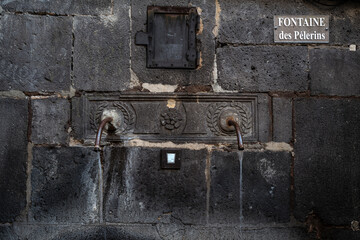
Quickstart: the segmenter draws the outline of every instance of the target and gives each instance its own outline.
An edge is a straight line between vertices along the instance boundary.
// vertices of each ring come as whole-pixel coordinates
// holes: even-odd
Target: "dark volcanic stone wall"
[[[322,5],[314,2],[325,2],[329,5],[341,1],[285,0],[191,0],[187,1],[163,0],[102,0],[76,1],[0,0],[0,240],[87,239],[276,239],[282,240],[303,239],[360,239],[360,25],[360,2],[355,0],[332,6]],[[172,93],[252,93],[258,98],[258,142],[246,143],[241,172],[238,152],[214,145],[140,141],[134,142],[110,143],[100,152],[93,152],[92,143],[81,138],[78,122],[82,109],[76,108],[87,93],[109,94],[127,92]],[[201,17],[201,26],[197,36],[201,57],[200,66],[195,70],[163,69],[146,69],[144,46],[136,46],[134,40],[137,31],[146,31],[146,9],[148,5],[197,7]],[[273,15],[330,15],[330,42],[326,44],[275,44],[273,40]],[[161,149],[176,148],[182,151],[183,162],[180,170],[160,170]]]

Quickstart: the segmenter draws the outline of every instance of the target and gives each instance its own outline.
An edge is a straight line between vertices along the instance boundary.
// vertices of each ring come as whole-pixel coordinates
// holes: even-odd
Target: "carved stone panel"
[[[104,110],[107,109],[112,109],[116,110],[119,115],[121,120],[122,125],[121,123],[120,127],[116,128],[115,135],[125,134],[131,132],[134,127],[135,116],[134,112],[132,108],[129,104],[120,102],[102,102],[99,104],[91,106],[92,110],[88,112],[89,114],[89,121],[91,129],[94,134],[97,130]],[[107,134],[107,131],[104,131],[104,134]]]
[[[83,140],[91,140],[95,138],[95,134],[104,110],[116,110],[120,117],[121,121],[121,126],[114,132],[104,132],[107,136],[107,141],[120,141],[129,140],[137,138],[149,141],[197,142],[214,143],[236,142],[236,135],[234,130],[226,124],[226,117],[232,117],[239,123],[245,141],[258,141],[257,95],[227,94],[220,95],[216,94],[156,94],[142,93],[140,94],[87,94],[82,97],[82,101],[74,101],[74,108],[82,109],[80,116],[73,119],[73,124],[83,129],[76,128],[76,136],[82,136]]]

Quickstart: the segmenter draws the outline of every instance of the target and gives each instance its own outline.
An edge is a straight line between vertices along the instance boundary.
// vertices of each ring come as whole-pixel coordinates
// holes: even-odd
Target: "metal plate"
[[[177,149],[164,149],[162,150],[161,151],[161,160],[160,165],[162,169],[180,169],[181,167],[181,150]],[[169,163],[168,160],[168,155],[174,155],[173,163]]]
[[[329,43],[329,16],[319,15],[285,15],[283,16],[274,16],[274,41],[281,43]]]
[[[135,41],[137,45],[147,45],[147,68],[180,68],[195,69],[198,64],[198,54],[196,42],[196,35],[199,18],[196,8],[172,7],[165,7],[149,6],[147,14],[148,14],[147,33],[141,32],[137,32]]]

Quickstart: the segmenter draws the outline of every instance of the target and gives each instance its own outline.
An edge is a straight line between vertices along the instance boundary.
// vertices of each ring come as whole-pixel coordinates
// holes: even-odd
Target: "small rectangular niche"
[[[196,32],[198,31],[199,21],[200,20],[196,8],[180,7],[167,7],[149,6],[147,10],[147,33],[141,31],[136,34],[135,43],[138,45],[145,45],[147,48],[147,57],[146,64],[148,68],[174,68],[195,69],[198,65],[198,58],[199,54],[197,47]]]

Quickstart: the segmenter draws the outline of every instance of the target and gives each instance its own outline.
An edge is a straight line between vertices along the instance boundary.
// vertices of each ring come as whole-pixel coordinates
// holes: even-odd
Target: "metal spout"
[[[226,119],[226,121],[227,125],[232,126],[234,126],[236,132],[238,145],[238,149],[240,150],[244,150],[243,139],[242,141],[242,136],[239,124],[235,121],[234,121],[233,117],[230,117]]]
[[[95,142],[94,150],[96,151],[100,151],[101,150],[100,143],[103,130],[106,124],[114,120],[113,119],[112,117],[108,117],[104,119],[103,119],[100,124],[98,129],[96,137]]]

